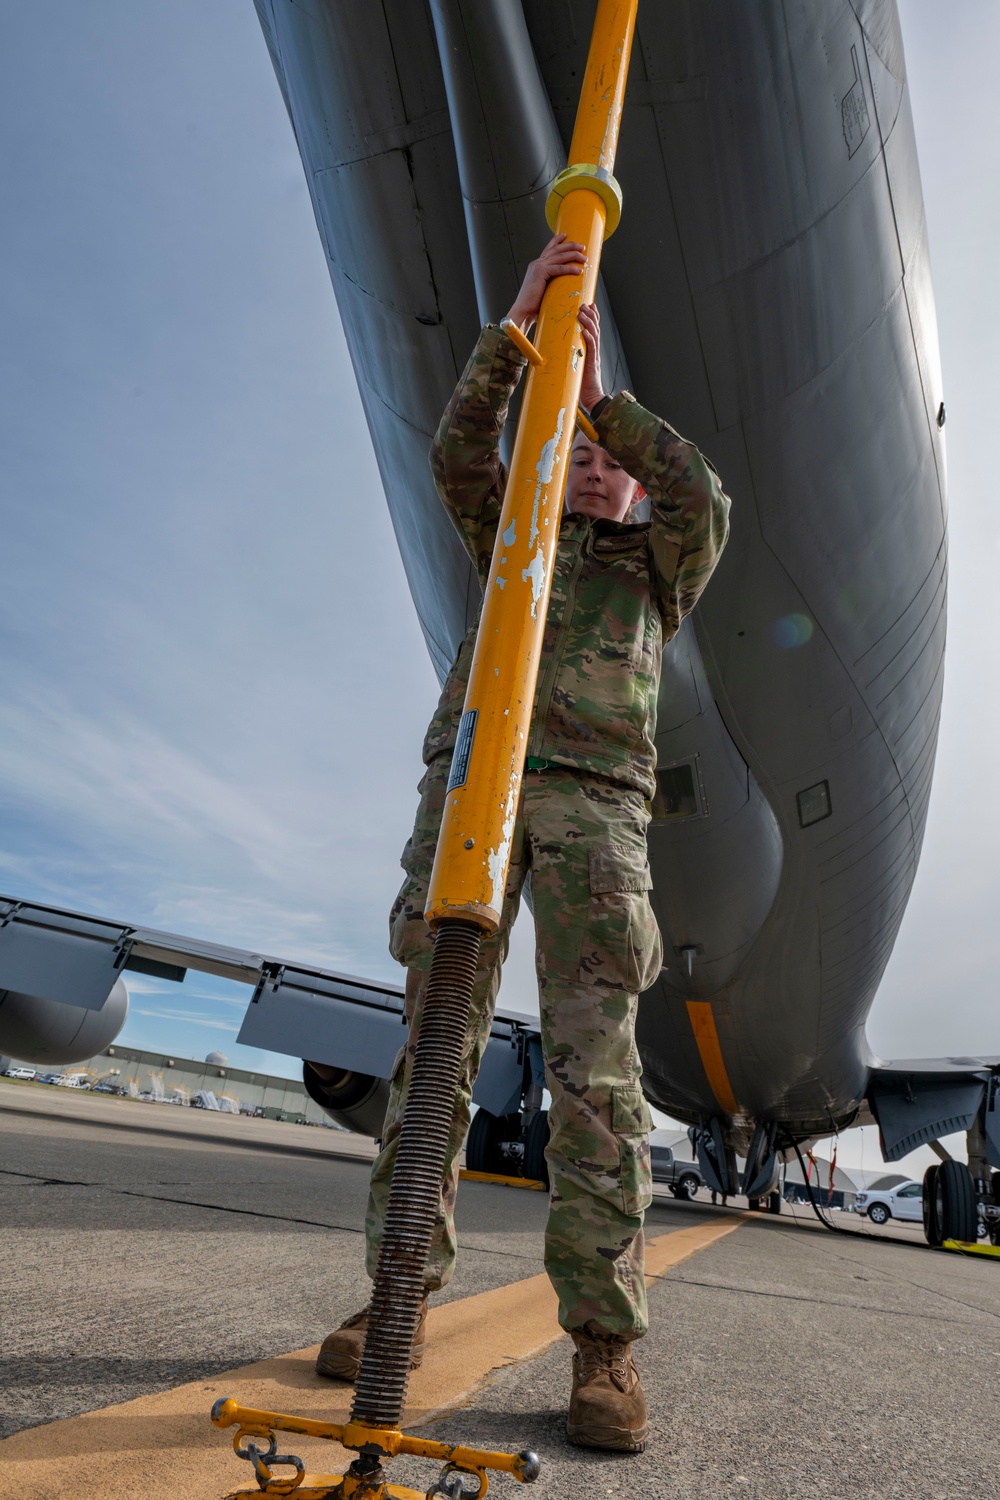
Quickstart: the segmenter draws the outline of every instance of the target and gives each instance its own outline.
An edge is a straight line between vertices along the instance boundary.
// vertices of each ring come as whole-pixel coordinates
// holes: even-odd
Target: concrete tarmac
[[[562,1339],[530,1359],[503,1355],[470,1396],[459,1380],[452,1397],[466,1403],[420,1428],[426,1436],[504,1448],[535,1447],[544,1460],[538,1498],[631,1492],[696,1500],[899,1496],[919,1500],[1000,1497],[997,1382],[1000,1369],[1000,1264],[927,1250],[910,1230],[832,1235],[805,1215],[744,1216],[733,1234],[731,1212],[658,1196],[646,1225],[658,1248],[694,1238],[682,1259],[650,1287],[651,1331],[638,1352],[654,1430],[647,1453],[631,1458],[572,1449],[562,1436],[571,1347]],[[0,1495],[6,1460],[19,1498],[78,1492],[46,1477],[46,1455],[77,1451],[80,1415],[138,1397],[167,1402],[184,1383],[206,1381],[204,1404],[234,1368],[311,1345],[366,1300],[362,1228],[368,1164],[336,1149],[370,1152],[370,1145],[322,1131],[233,1119],[217,1135],[213,1118],[162,1106],[60,1096],[57,1090],[1,1082],[0,1246],[7,1281],[0,1381],[3,1434],[20,1434],[0,1443]],[[459,1194],[459,1272],[435,1304],[447,1303],[453,1342],[461,1339],[464,1309],[514,1307],[538,1288],[546,1203],[540,1193],[466,1181]],[[161,1493],[199,1499],[224,1492],[214,1479],[201,1487],[183,1478],[190,1455],[168,1452]],[[296,1366],[304,1400],[344,1404],[350,1393],[335,1383],[317,1390],[308,1353]],[[433,1476],[400,1460],[393,1480],[424,1487]],[[496,1497],[514,1494],[513,1481],[499,1478]],[[225,1481],[247,1485],[248,1472]]]

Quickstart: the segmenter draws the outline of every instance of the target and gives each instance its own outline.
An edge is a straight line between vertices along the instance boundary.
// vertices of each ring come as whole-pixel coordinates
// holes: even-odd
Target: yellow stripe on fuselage
[[[723,1058],[711,1005],[709,1002],[687,1001],[687,1008],[700,1057],[710,1086],[721,1109],[728,1115],[737,1114],[739,1107],[730,1083]]]

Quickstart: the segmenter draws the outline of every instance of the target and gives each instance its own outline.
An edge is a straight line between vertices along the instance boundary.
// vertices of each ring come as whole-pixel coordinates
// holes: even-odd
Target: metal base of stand
[[[450,1500],[482,1500],[488,1488],[487,1470],[507,1472],[523,1482],[533,1482],[539,1471],[539,1459],[527,1449],[516,1455],[441,1443],[410,1436],[396,1429],[350,1422],[342,1425],[243,1407],[231,1398],[218,1400],[212,1410],[212,1424],[222,1429],[238,1426],[232,1444],[237,1455],[253,1464],[258,1488],[233,1491],[226,1500],[236,1500],[236,1496],[296,1496],[301,1500],[424,1500],[437,1495]],[[345,1476],[314,1476],[314,1482],[305,1485],[305,1464],[297,1455],[277,1453],[277,1432],[289,1432],[340,1443],[359,1453]],[[444,1463],[437,1480],[426,1492],[387,1484],[381,1462],[402,1454],[431,1459]],[[290,1476],[276,1476],[275,1467],[292,1469]]]
[[[421,1492],[387,1484],[382,1463],[402,1454],[439,1460],[444,1466],[425,1496],[455,1500],[482,1500],[488,1488],[487,1469],[508,1473],[522,1482],[532,1482],[539,1473],[539,1459],[528,1450],[516,1455],[443,1444],[409,1436],[399,1431],[424,1288],[424,1272],[438,1209],[451,1125],[449,1102],[457,1089],[482,933],[477,927],[456,920],[439,927],[394,1170],[368,1319],[368,1327],[349,1421],[344,1425],[242,1407],[233,1399],[222,1399],[213,1406],[211,1420],[218,1428],[238,1427],[233,1444],[237,1456],[253,1464],[258,1489],[234,1491],[229,1499],[239,1495],[298,1496],[302,1500],[420,1500]],[[358,1454],[344,1476],[316,1476],[306,1485],[305,1464],[297,1454],[278,1453],[278,1432],[290,1432],[341,1443]]]

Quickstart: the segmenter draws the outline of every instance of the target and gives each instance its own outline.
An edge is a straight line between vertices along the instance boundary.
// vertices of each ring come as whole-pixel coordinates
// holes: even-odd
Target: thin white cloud
[[[35,691],[7,698],[3,708],[4,735],[0,743],[0,781],[8,792],[47,803],[54,813],[100,822],[107,838],[123,827],[146,826],[176,842],[191,844],[207,838],[225,841],[258,869],[290,858],[287,832],[270,819],[246,794],[128,712],[121,704],[103,705],[101,717],[81,711],[63,693]]]
[[[234,1035],[238,1033],[239,1028],[230,1024],[201,1016],[190,1012],[166,1009],[160,1010],[150,1010],[136,1006],[135,1013],[144,1017],[159,1020],[181,1022],[185,1025],[196,1025],[215,1030],[230,1032]]]

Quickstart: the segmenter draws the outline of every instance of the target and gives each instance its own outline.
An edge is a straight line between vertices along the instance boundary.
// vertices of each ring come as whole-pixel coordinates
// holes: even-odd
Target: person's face
[[[623,521],[636,496],[638,484],[605,449],[593,443],[581,433],[577,433],[570,454],[565,497],[566,511],[591,517]]]

